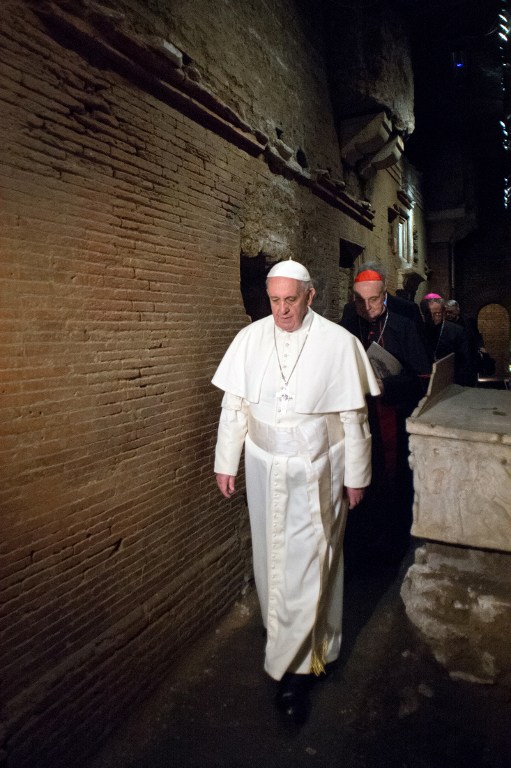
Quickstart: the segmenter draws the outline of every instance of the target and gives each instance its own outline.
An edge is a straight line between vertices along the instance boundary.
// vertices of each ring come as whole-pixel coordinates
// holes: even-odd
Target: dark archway
[[[270,257],[262,252],[253,257],[241,251],[240,258],[240,288],[246,313],[247,313],[253,322],[270,314],[270,308],[265,286],[267,274],[275,262],[270,260]]]

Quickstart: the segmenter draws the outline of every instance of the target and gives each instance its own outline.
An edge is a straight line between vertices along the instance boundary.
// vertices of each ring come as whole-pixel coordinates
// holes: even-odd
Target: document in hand
[[[367,351],[367,354],[372,366],[375,375],[378,379],[382,380],[390,376],[398,375],[402,370],[402,366],[399,361],[382,347],[374,342],[372,342]]]

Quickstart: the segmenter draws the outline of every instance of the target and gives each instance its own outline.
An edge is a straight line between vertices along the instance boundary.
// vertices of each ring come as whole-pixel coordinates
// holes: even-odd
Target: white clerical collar
[[[306,314],[304,318],[300,327],[294,331],[289,332],[284,330],[280,328],[275,324],[275,329],[278,337],[294,335],[294,334],[301,335],[303,332],[308,333],[313,319],[313,313],[308,306]]]

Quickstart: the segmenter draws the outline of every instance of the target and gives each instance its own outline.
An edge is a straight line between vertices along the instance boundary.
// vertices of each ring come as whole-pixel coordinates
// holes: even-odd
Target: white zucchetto
[[[267,278],[276,277],[285,277],[307,282],[311,280],[308,270],[301,264],[290,259],[288,260],[282,261],[274,265],[268,273]]]

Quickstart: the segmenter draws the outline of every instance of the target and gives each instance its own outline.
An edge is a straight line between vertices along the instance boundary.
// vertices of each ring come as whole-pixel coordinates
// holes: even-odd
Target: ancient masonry
[[[409,61],[404,46],[391,79],[387,59],[376,122],[366,119],[344,154],[364,159],[363,182],[348,168],[345,175],[317,26],[299,17],[295,2],[265,3],[266,15],[241,2],[228,18],[205,3],[185,4],[189,19],[164,12],[153,18],[145,3],[121,2],[4,0],[0,30],[1,227],[0,444],[1,571],[0,614],[2,693],[0,763],[9,768],[77,766],[121,720],[125,711],[155,687],[188,646],[231,606],[252,578],[244,495],[226,504],[218,494],[211,470],[220,395],[209,382],[230,338],[249,320],[240,289],[240,257],[274,261],[291,253],[310,265],[318,279],[319,309],[336,320],[350,284],[339,265],[341,245],[349,266],[354,254],[380,254],[394,265],[393,288],[400,270],[424,272],[420,205],[415,206],[420,246],[397,252],[397,233],[409,230],[413,173],[400,164],[399,132],[411,119],[412,90]],[[386,91],[395,122],[386,117],[384,87]]]

